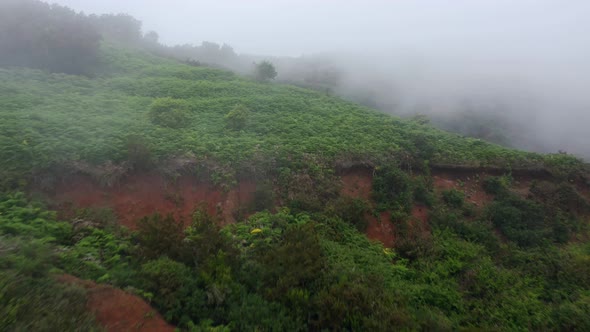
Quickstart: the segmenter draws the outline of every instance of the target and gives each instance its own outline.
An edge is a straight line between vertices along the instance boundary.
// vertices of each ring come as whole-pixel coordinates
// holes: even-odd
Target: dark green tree
[[[256,64],[255,71],[255,76],[258,81],[262,81],[264,82],[275,79],[277,75],[277,74],[276,70],[274,66],[271,62],[265,60],[260,63]]]
[[[91,74],[98,61],[98,53],[101,37],[97,30],[91,25],[83,14],[79,14],[67,8],[56,5],[49,5],[40,1],[32,0],[5,0],[0,2],[0,66],[20,66],[36,68],[71,74]]]

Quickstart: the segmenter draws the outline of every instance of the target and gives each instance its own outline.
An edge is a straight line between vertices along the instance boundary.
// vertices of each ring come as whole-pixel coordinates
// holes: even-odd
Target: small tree
[[[264,61],[256,65],[255,70],[255,75],[257,80],[266,82],[267,81],[274,79],[277,75],[277,73],[274,66],[271,62],[267,61]]]
[[[231,129],[235,130],[239,130],[243,129],[246,125],[249,113],[249,111],[244,105],[238,104],[225,116],[226,126]]]

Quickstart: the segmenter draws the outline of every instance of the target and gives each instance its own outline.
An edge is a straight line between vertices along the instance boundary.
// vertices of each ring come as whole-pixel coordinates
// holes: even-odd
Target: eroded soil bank
[[[119,223],[131,229],[135,229],[137,220],[143,217],[158,213],[164,215],[171,214],[187,223],[190,221],[192,213],[198,208],[205,207],[210,214],[218,215],[224,224],[235,222],[235,216],[241,206],[245,206],[251,202],[257,185],[250,181],[240,181],[237,187],[225,192],[209,183],[202,181],[192,176],[182,176],[172,182],[157,174],[146,173],[129,175],[112,187],[107,187],[99,185],[88,176],[76,175],[60,182],[51,190],[46,190],[42,193],[48,197],[51,205],[64,217],[72,216],[78,208],[108,208],[113,210],[117,217]]]
[[[89,176],[79,175],[71,176],[57,183],[53,189],[41,191],[49,200],[53,208],[60,212],[62,218],[72,217],[76,210],[82,208],[107,208],[113,210],[119,223],[131,229],[136,229],[136,223],[140,218],[157,213],[164,215],[170,214],[186,223],[190,221],[192,213],[203,206],[210,214],[217,215],[223,224],[233,223],[254,201],[256,186],[254,181],[246,179],[239,181],[237,186],[225,192],[209,182],[201,180],[194,176],[184,176],[171,180],[154,173],[139,173],[128,175],[112,187],[101,186]],[[495,170],[460,168],[435,168],[431,171],[435,193],[439,193],[444,190],[456,189],[465,193],[466,201],[482,208],[494,199],[484,191],[482,186],[484,178],[500,174]],[[374,169],[360,167],[341,171],[342,195],[371,202]],[[369,238],[380,241],[386,246],[391,247],[395,242],[395,227],[391,221],[391,212],[385,211],[377,215],[366,214],[368,224],[366,233]],[[523,196],[527,196],[533,180],[551,180],[550,176],[541,172],[524,173],[515,172],[512,190]],[[413,222],[421,222],[420,229],[428,229],[429,208],[417,204],[412,210]],[[575,184],[581,194],[590,196],[590,189],[580,184]]]
[[[174,326],[168,324],[151,306],[138,296],[110,286],[99,284],[86,280],[82,280],[70,275],[62,275],[57,278],[61,282],[79,285],[87,290],[87,308],[95,317],[98,324],[108,332],[140,331],[145,332],[172,332],[175,330]]]

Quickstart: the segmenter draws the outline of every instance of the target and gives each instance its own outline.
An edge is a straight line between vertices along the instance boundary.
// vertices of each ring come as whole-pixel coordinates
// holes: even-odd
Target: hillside
[[[145,309],[149,302],[168,323],[190,331],[407,330],[583,330],[590,329],[590,244],[588,234],[590,187],[588,165],[566,154],[544,155],[514,150],[435,129],[425,119],[403,120],[319,92],[291,86],[259,82],[221,70],[184,64],[138,49],[102,42],[97,70],[90,76],[68,75],[21,67],[0,68],[0,283],[0,330],[49,326],[66,331],[78,326],[111,328],[103,311],[92,309],[93,287],[117,294],[102,301],[125,299]],[[68,281],[71,275],[109,286]],[[160,315],[147,312],[163,327]],[[137,329],[150,328],[148,318]]]
[[[567,168],[576,163],[575,159],[561,156],[545,156],[506,149],[475,139],[467,139],[420,124],[387,115],[313,91],[287,86],[258,83],[223,71],[201,67],[191,67],[150,55],[141,51],[123,50],[107,45],[101,49],[102,73],[93,78],[50,73],[29,69],[4,69],[0,71],[2,122],[1,158],[3,171],[28,174],[81,161],[95,166],[110,162],[117,164],[134,162],[130,145],[141,145],[151,162],[160,163],[167,159],[189,154],[200,160],[210,160],[239,169],[263,155],[281,161],[313,153],[326,163],[354,161],[374,165],[406,155],[414,159],[429,160],[431,164],[456,164],[478,166],[497,166],[505,168]],[[184,110],[179,124],[157,123],[150,119],[150,105],[160,98],[173,98],[169,102]],[[224,118],[238,103],[249,110],[244,127],[238,130],[227,128]]]

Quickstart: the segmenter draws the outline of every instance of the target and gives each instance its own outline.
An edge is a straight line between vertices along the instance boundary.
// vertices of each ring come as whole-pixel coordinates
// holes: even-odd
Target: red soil
[[[368,201],[371,199],[372,183],[373,174],[372,170],[363,168],[361,169],[355,169],[347,172],[341,175],[342,183],[343,184],[341,193],[345,196],[364,199]]]
[[[371,202],[371,197],[373,173],[371,169],[355,169],[344,172],[341,176],[343,186],[342,187],[341,194],[345,196],[364,199]],[[395,243],[395,228],[390,219],[392,213],[386,211],[380,214],[378,218],[370,214],[366,216],[368,223],[366,234],[368,238],[382,242],[385,247],[392,247]],[[428,208],[421,205],[415,205],[412,210],[412,215],[419,224],[413,227],[422,230],[428,230]],[[445,189],[451,189],[454,185],[453,181],[449,180],[439,179],[446,182]]]
[[[422,205],[417,204],[413,207],[412,211],[412,215],[416,220],[420,221],[423,225],[427,226],[428,224],[428,209],[427,207]]]
[[[492,201],[493,197],[485,193],[482,187],[482,181],[487,175],[482,172],[471,171],[447,172],[439,171],[433,174],[435,192],[440,192],[444,190],[456,189],[464,192],[467,201],[481,207]],[[346,196],[364,199],[371,202],[371,196],[373,172],[369,169],[353,169],[345,172],[341,175],[342,183],[342,188],[341,193]],[[371,239],[381,241],[385,246],[390,247],[394,245],[395,241],[395,228],[390,219],[391,213],[385,212],[377,218],[371,215],[367,215],[368,225],[366,232],[367,236]],[[413,222],[418,221],[420,222],[412,227],[420,232],[427,232],[429,228],[428,223],[428,208],[421,205],[415,205],[412,210]],[[529,181],[523,181],[523,186],[527,185]]]
[[[102,187],[87,176],[75,176],[57,185],[54,191],[48,194],[57,209],[65,216],[71,215],[72,211],[78,208],[112,208],[119,219],[119,223],[132,229],[136,228],[136,221],[141,218],[157,212],[163,215],[171,213],[176,217],[187,222],[191,219],[192,212],[202,204],[205,205],[209,213],[219,215],[224,223],[230,223],[235,221],[233,216],[239,207],[251,201],[256,187],[255,183],[248,181],[241,181],[237,188],[224,193],[210,184],[200,181],[194,177],[186,176],[181,177],[172,183],[159,175],[151,174],[135,174],[127,177],[114,187]]]
[[[91,281],[82,280],[70,275],[64,275],[57,278],[62,282],[76,284],[86,288],[88,293],[87,309],[94,314],[97,321],[108,332],[125,331],[171,332],[176,329],[164,321],[162,317],[148,304],[144,300],[137,296],[109,286],[97,284]]]
[[[390,220],[391,214],[387,211],[380,214],[379,218],[375,218],[375,217],[371,215],[367,215],[368,225],[365,232],[368,238],[372,240],[376,240],[382,242],[384,246],[390,248],[394,246],[395,240],[395,231],[392,223]]]
[[[493,197],[487,194],[482,187],[482,181],[487,176],[485,173],[477,172],[469,172],[464,171],[460,172],[438,172],[433,174],[434,185],[435,191],[440,192],[446,190],[455,189],[465,193],[466,202],[471,202],[477,206],[481,207],[489,203],[493,200]]]
[[[361,168],[350,170],[341,175],[342,185],[341,194],[348,197],[359,198],[370,202],[371,200],[372,182],[373,174],[370,169]],[[378,218],[371,214],[367,214],[366,218],[368,222],[366,233],[368,238],[382,242],[387,247],[392,247],[395,240],[393,225],[390,220],[391,214],[388,212],[382,212]]]

